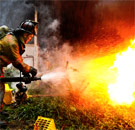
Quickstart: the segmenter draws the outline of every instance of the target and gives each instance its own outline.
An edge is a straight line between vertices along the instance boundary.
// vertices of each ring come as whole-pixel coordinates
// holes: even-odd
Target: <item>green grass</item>
[[[6,129],[9,130],[31,130],[34,128],[34,124],[38,116],[41,116],[54,119],[56,127],[59,130],[109,130],[115,130],[113,129],[122,130],[134,130],[135,128],[135,121],[134,119],[135,115],[134,104],[132,107],[120,106],[116,106],[114,107],[108,104],[104,104],[99,102],[87,103],[87,107],[86,107],[80,103],[77,103],[77,100],[71,100],[71,97],[47,97],[41,98],[37,97],[39,98],[29,98],[26,103],[21,104],[20,106],[16,108],[12,108],[12,106],[5,106],[5,110],[9,112],[10,116],[8,117],[1,117],[6,120],[9,124]],[[85,101],[82,102],[86,105]]]

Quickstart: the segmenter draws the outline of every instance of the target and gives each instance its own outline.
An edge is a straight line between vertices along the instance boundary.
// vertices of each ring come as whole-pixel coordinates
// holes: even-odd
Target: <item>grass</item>
[[[19,107],[15,108],[11,107],[13,106],[5,106],[5,110],[10,114],[9,117],[0,117],[3,119],[7,121],[8,121],[9,125],[7,126],[6,130],[33,130],[34,126],[34,124],[38,116],[41,116],[54,119],[56,127],[59,130],[111,130],[135,130],[135,114],[134,103],[131,107],[123,106],[112,106],[110,105],[106,102],[88,102],[84,99],[78,95],[74,93],[69,93],[69,95],[65,97],[46,97],[38,98],[40,97],[33,98],[29,98],[26,103],[21,104]]]
[[[88,97],[87,98],[82,96],[82,92],[81,89],[70,89],[70,90],[66,96],[42,97],[31,97],[27,99],[27,101],[19,105],[19,107],[15,108],[11,105],[9,106],[5,106],[5,110],[9,113],[9,117],[0,116],[1,119],[8,121],[8,126],[3,130],[33,130],[34,126],[34,124],[38,116],[41,116],[54,119],[55,124],[57,129],[60,130],[117,130],[135,130],[135,111],[134,106],[135,108],[135,103],[133,103],[130,107],[124,106],[113,106],[108,103],[107,97],[105,97],[102,93],[102,98],[99,94],[96,98],[96,94]],[[39,89],[30,89],[28,94],[36,95],[34,94],[39,95],[37,94],[43,95],[44,92],[42,87],[40,91],[39,87],[34,87]],[[32,87],[38,85],[36,84],[32,85]],[[47,95],[51,92],[49,91],[48,90]],[[42,86],[44,86],[40,84],[38,84]]]

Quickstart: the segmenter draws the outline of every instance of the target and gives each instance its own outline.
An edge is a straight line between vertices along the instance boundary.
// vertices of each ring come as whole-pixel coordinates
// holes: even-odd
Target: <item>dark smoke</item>
[[[20,22],[24,21],[26,19],[34,19],[34,7],[32,5],[28,5],[24,2],[26,1],[18,0],[20,1],[16,0],[1,0],[0,3],[0,25],[5,25],[9,26],[9,27],[14,29],[19,26]]]
[[[99,42],[99,39],[101,44],[100,46],[102,46],[102,44],[114,44],[117,42],[119,42],[128,37],[130,37],[134,35],[135,21],[134,19],[135,15],[135,2],[133,1],[108,1],[105,0],[101,1],[91,1],[65,2],[61,2],[61,34],[63,38],[71,41],[71,44],[76,46],[78,41],[82,41],[78,43],[84,45],[84,43],[88,41]],[[102,39],[104,41],[101,43]]]
[[[38,20],[40,24],[39,27],[38,37],[39,41],[41,47],[46,48],[52,48],[56,47],[59,43],[59,30],[56,28],[50,28],[51,24],[56,21],[59,23],[59,19],[56,12],[57,12],[57,10],[54,6],[52,2],[51,1],[49,2],[41,2],[39,6],[37,7],[38,9],[38,14],[39,18]]]
[[[74,41],[78,41],[84,39],[88,39],[89,36],[93,29],[96,19],[96,13],[94,12],[95,6],[96,6],[98,2],[96,1],[77,1],[71,2],[65,1],[67,2],[62,1],[64,2],[61,2],[61,34],[65,40],[66,39],[73,41],[74,44]]]
[[[38,34],[38,40],[40,47],[46,47],[50,48],[50,46],[56,47],[58,45],[64,43],[60,40],[66,41],[70,41],[71,46],[72,45],[80,44],[84,45],[85,41],[90,41],[97,40],[93,42],[97,42],[99,39],[103,40],[111,38],[111,42],[115,41],[122,38],[122,39],[129,35],[131,36],[134,35],[133,27],[135,26],[134,15],[134,1],[116,1],[118,0],[108,1],[104,0],[100,1],[96,0],[97,1],[71,1],[43,0],[5,0],[0,0],[0,25],[7,25],[12,28],[16,28],[20,22],[26,19],[34,19],[34,8],[36,7],[38,11],[38,19],[39,23]],[[58,20],[60,23],[57,29],[57,31],[49,28],[48,27],[54,20]]]

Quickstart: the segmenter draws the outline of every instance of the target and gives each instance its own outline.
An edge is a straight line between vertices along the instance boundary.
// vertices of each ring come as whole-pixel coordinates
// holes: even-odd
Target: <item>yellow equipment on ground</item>
[[[54,120],[50,118],[47,118],[40,116],[39,115],[34,125],[34,130],[57,130],[55,126]]]
[[[14,90],[10,88],[8,84],[5,84],[5,92],[3,102],[7,105],[11,104],[15,101],[13,101],[13,97],[12,90]]]

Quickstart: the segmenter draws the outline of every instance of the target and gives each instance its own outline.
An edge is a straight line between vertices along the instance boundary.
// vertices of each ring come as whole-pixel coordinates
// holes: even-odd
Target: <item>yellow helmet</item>
[[[4,25],[0,26],[0,39],[4,37],[9,31],[9,30],[8,26]]]

